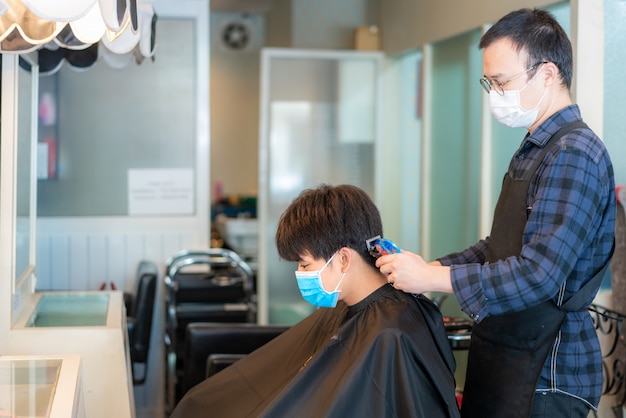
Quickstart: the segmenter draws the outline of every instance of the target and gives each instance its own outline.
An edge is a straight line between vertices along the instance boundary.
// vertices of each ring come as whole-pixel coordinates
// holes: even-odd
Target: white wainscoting
[[[207,248],[209,244],[209,230],[208,219],[200,224],[193,218],[107,217],[109,218],[40,218],[37,222],[37,234],[36,267],[38,279],[36,289],[41,290],[98,290],[103,283],[114,283],[117,289],[134,292],[136,267],[141,260],[151,260],[159,266],[162,274],[165,261],[178,250]]]
[[[82,234],[40,233],[37,239],[37,290],[97,290],[104,284],[113,285],[119,290],[134,292],[136,284],[135,275],[138,264],[143,260],[153,261],[160,267],[158,272],[163,273],[166,259],[178,250],[185,248],[198,248],[192,235],[179,234],[119,233],[112,234],[91,232]]]

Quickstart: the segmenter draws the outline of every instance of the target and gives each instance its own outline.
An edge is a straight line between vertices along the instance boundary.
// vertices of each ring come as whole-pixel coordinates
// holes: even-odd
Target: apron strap
[[[587,124],[580,120],[575,120],[563,126],[556,132],[551,136],[547,143],[544,147],[532,166],[527,172],[528,173],[523,179],[529,180],[536,172],[539,166],[542,162],[549,150],[553,148],[557,144],[559,139],[571,131],[578,128],[588,128]]]
[[[605,265],[570,298],[563,304],[560,308],[567,312],[581,311],[587,308],[586,302],[599,287],[614,252],[615,244],[614,239],[610,254]],[[529,180],[536,172],[546,155],[558,142],[561,137],[573,130],[579,128],[588,128],[587,124],[580,120],[575,120],[563,126],[555,133],[551,137],[529,171],[526,179]]]
[[[570,298],[560,307],[567,312],[586,310],[587,308],[586,302],[599,287],[613,255],[615,247],[615,240],[614,238],[611,251],[605,265]]]

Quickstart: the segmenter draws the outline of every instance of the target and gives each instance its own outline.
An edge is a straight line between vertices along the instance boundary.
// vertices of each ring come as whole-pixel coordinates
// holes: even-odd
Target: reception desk
[[[85,418],[86,414],[81,365],[79,356],[0,356],[0,417],[63,418]]]
[[[81,359],[84,379],[86,414],[91,418],[106,417],[133,418],[135,414],[131,367],[130,362],[123,293],[118,291],[106,292],[36,292],[29,307],[13,326],[10,333],[10,352],[28,355],[78,355]]]

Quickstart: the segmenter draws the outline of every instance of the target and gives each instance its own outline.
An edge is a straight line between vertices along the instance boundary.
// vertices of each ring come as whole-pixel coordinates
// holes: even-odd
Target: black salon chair
[[[156,266],[153,262],[147,261],[141,261],[138,266],[137,273],[137,293],[131,298],[126,297],[127,311],[127,322],[129,337],[129,344],[133,378],[134,385],[140,385],[145,382],[147,373],[147,365],[153,318],[156,289],[156,285],[158,278],[158,271]],[[139,373],[136,366],[143,366],[143,373]]]
[[[187,339],[185,364],[182,384],[183,390],[182,395],[194,386],[204,380],[208,374],[213,374],[233,363],[240,358],[250,353],[276,337],[289,328],[288,326],[274,325],[261,325],[246,323],[192,323],[186,326]],[[209,363],[215,363],[211,367]],[[207,370],[208,365],[211,369]]]
[[[209,378],[222,370],[238,361],[246,356],[246,354],[210,354],[207,360],[206,367],[206,371],[205,378]]]
[[[164,278],[166,296],[165,298],[166,326],[164,338],[166,351],[166,409],[171,410],[184,393],[182,385],[184,369],[187,362],[186,351],[186,336],[185,331],[188,324],[199,322],[222,323],[256,323],[256,295],[254,287],[254,274],[248,264],[235,252],[224,248],[211,248],[202,250],[181,250],[167,260]],[[200,381],[204,375],[206,355],[201,361]]]

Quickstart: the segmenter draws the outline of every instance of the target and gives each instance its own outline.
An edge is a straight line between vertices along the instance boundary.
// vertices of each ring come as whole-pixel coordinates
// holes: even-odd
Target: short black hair
[[[525,66],[528,68],[540,62],[547,61],[554,63],[559,70],[562,84],[569,90],[571,86],[573,70],[573,55],[571,43],[564,30],[549,11],[537,9],[524,8],[509,13],[496,22],[481,38],[478,48],[483,49],[503,38],[508,38],[516,48],[518,52],[525,50],[528,54],[528,61]],[[530,71],[528,77],[534,76],[535,71]]]
[[[359,253],[364,260],[375,268],[375,259],[369,255],[366,240],[377,235],[383,236],[382,223],[379,211],[372,200],[365,191],[358,187],[346,184],[335,186],[324,184],[318,187],[305,190],[299,194],[281,216],[278,224],[275,240],[279,256],[284,260],[297,261],[307,252],[314,258],[329,259],[339,248],[348,247]]]

